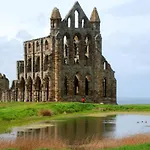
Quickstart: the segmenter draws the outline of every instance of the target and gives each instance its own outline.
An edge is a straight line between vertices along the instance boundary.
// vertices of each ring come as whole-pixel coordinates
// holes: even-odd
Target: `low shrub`
[[[53,111],[49,110],[45,109],[47,110],[40,110],[38,114],[41,116],[52,116],[52,112]]]

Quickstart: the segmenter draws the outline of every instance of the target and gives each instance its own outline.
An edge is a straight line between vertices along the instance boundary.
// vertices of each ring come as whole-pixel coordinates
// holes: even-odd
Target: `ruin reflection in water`
[[[115,116],[110,116],[112,117],[83,117],[73,118],[62,121],[55,121],[44,123],[47,124],[51,124],[51,126],[44,127],[38,128],[40,127],[29,127],[21,131],[21,130],[17,132],[17,137],[22,137],[30,139],[36,138],[41,139],[49,138],[49,139],[53,138],[54,139],[61,139],[69,141],[70,145],[71,144],[75,141],[79,142],[82,141],[88,137],[88,139],[95,137],[99,139],[102,139],[105,135],[105,133],[107,133],[111,132],[115,130]],[[110,120],[113,120],[113,122],[108,124],[107,122],[109,121],[110,123]]]
[[[12,140],[21,137],[27,139],[35,139],[33,138],[43,139],[47,138],[52,139],[61,139],[69,141],[70,144],[73,144],[75,142],[79,143],[86,139],[88,137],[89,141],[93,136],[98,139],[114,137],[113,138],[123,137],[142,133],[150,133],[150,117],[149,115],[125,114],[119,114],[114,116],[100,117],[84,117],[68,118],[64,120],[53,120],[45,122],[42,122],[35,124],[23,127],[19,127],[15,128],[12,129],[11,133],[8,133],[0,134],[0,138],[6,140]]]

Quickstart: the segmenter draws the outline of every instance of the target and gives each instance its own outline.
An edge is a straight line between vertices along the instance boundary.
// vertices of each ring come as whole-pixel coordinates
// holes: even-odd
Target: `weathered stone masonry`
[[[10,96],[8,91],[9,91],[9,81],[5,75],[4,73],[3,75],[0,73],[0,100],[2,100],[3,96],[5,99],[9,99]],[[6,94],[4,95],[5,92]],[[4,96],[5,96],[5,97]]]
[[[50,19],[50,34],[46,37],[30,40],[24,42],[24,60],[20,61],[17,61],[17,80],[13,81],[12,87],[8,90],[9,96],[9,100],[13,101],[48,101],[81,101],[82,96],[86,97],[86,100],[94,102],[116,104],[116,80],[114,76],[114,72],[111,67],[111,66],[102,54],[102,39],[100,31],[100,19],[96,8],[94,8],[91,15],[90,20],[88,18],[85,14],[78,2],[77,1],[63,20],[62,19],[58,8],[53,9]],[[1,99],[4,101],[8,100],[4,98],[5,96]],[[2,95],[6,95],[6,93]]]

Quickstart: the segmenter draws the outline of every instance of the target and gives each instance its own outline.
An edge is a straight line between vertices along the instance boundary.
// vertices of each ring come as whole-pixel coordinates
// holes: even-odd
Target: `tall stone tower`
[[[100,19],[96,8],[94,8],[91,14],[90,21],[85,14],[79,3],[76,1],[74,5],[64,19],[62,20],[60,13],[58,8],[54,8],[52,12],[51,19],[51,31],[50,35],[53,36],[53,40],[55,41],[54,50],[54,57],[55,91],[55,96],[56,100],[61,100],[70,101],[68,100],[76,101],[80,101],[82,96],[86,97],[89,101],[109,103],[116,103],[116,80],[114,76],[114,71],[112,70],[110,65],[102,55],[102,39],[100,31]]]

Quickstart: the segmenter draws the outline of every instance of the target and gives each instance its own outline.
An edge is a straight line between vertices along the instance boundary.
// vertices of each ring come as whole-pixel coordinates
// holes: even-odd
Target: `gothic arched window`
[[[68,28],[72,27],[71,26],[71,18],[69,16],[68,21]]]
[[[75,28],[78,28],[79,26],[79,14],[77,10],[75,12]]]
[[[49,46],[47,39],[45,42],[45,50],[47,50]]]
[[[79,59],[80,45],[80,37],[81,39],[80,35],[75,35],[73,39],[73,44],[74,58],[74,63],[77,64],[79,63]]]
[[[39,51],[40,47],[38,40],[36,43],[36,50]]]
[[[36,59],[36,64],[35,69],[36,67],[36,72],[39,72],[40,70],[40,58],[39,55]]]
[[[85,24],[85,20],[83,18],[82,20],[82,28],[84,28]]]
[[[47,71],[48,67],[48,62],[49,64],[48,59],[48,55],[46,55],[44,59],[44,71]]]
[[[30,57],[28,60],[28,65],[27,63],[28,67],[28,72],[31,72],[31,66],[32,62]]]
[[[64,59],[64,64],[68,64],[69,60],[69,39],[70,37],[67,33],[63,38],[63,45]]]

